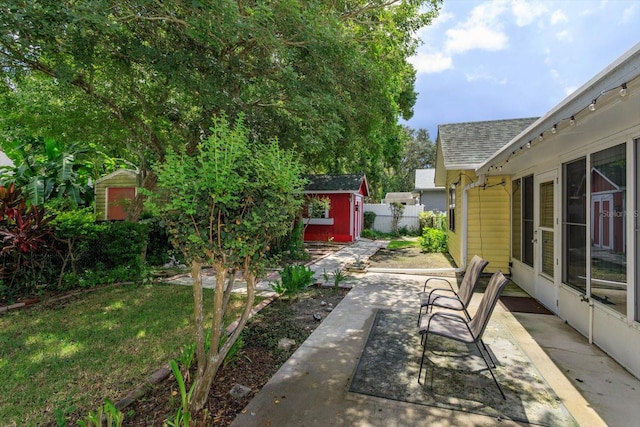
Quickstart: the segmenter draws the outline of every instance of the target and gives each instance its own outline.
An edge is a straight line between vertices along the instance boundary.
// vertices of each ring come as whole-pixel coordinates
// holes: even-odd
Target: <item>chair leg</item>
[[[492,356],[483,340],[481,339],[480,338],[480,343],[481,343],[484,350],[489,357],[489,359],[493,365],[492,368],[496,368],[497,366],[497,365],[493,359]]]
[[[421,384],[420,381],[422,371],[423,367],[426,350],[427,345],[428,335],[427,333],[424,333],[422,337],[423,343],[423,349],[420,366],[419,370],[418,383]],[[425,377],[426,379],[426,374]]]
[[[493,372],[493,370],[489,364],[482,351],[477,341],[476,343],[475,343],[493,379],[502,396],[505,401],[506,397],[504,393]]]

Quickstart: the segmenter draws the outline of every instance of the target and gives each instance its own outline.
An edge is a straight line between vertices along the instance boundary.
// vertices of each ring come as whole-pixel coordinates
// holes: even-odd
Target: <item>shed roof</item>
[[[326,174],[324,175],[306,175],[305,178],[308,182],[305,186],[304,191],[307,193],[327,192],[332,193],[355,193],[360,192],[361,188],[364,195],[367,196],[369,195],[368,187],[365,174]]]
[[[444,124],[438,126],[437,142],[441,148],[445,169],[475,169],[485,161],[498,150],[508,143],[525,129],[537,120],[537,117],[527,118]]]

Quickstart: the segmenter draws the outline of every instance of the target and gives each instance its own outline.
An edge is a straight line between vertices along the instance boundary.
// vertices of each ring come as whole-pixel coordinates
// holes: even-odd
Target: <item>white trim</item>
[[[316,225],[334,225],[334,218],[302,218],[303,224]]]

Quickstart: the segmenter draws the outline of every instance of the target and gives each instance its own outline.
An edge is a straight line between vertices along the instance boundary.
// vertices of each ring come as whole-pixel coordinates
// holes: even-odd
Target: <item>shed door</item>
[[[136,190],[135,187],[119,187],[115,188],[107,188],[107,220],[126,220],[126,210],[131,201],[133,200],[136,194]]]

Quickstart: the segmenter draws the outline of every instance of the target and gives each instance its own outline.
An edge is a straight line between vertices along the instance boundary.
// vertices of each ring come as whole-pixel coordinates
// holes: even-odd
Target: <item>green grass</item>
[[[419,241],[415,240],[393,240],[388,243],[387,249],[393,250],[394,249],[398,249],[410,247],[420,247]]]
[[[104,399],[119,400],[134,388],[144,383],[148,376],[178,354],[182,345],[193,342],[193,303],[191,287],[154,284],[135,286],[106,287],[54,305],[42,305],[26,310],[10,312],[0,316],[0,420],[0,425],[31,426],[54,423],[54,412],[63,410],[74,411],[83,417],[103,403]],[[239,313],[245,297],[233,295],[230,304],[234,311],[226,323],[230,323]],[[212,307],[213,292],[205,289],[205,307]]]

